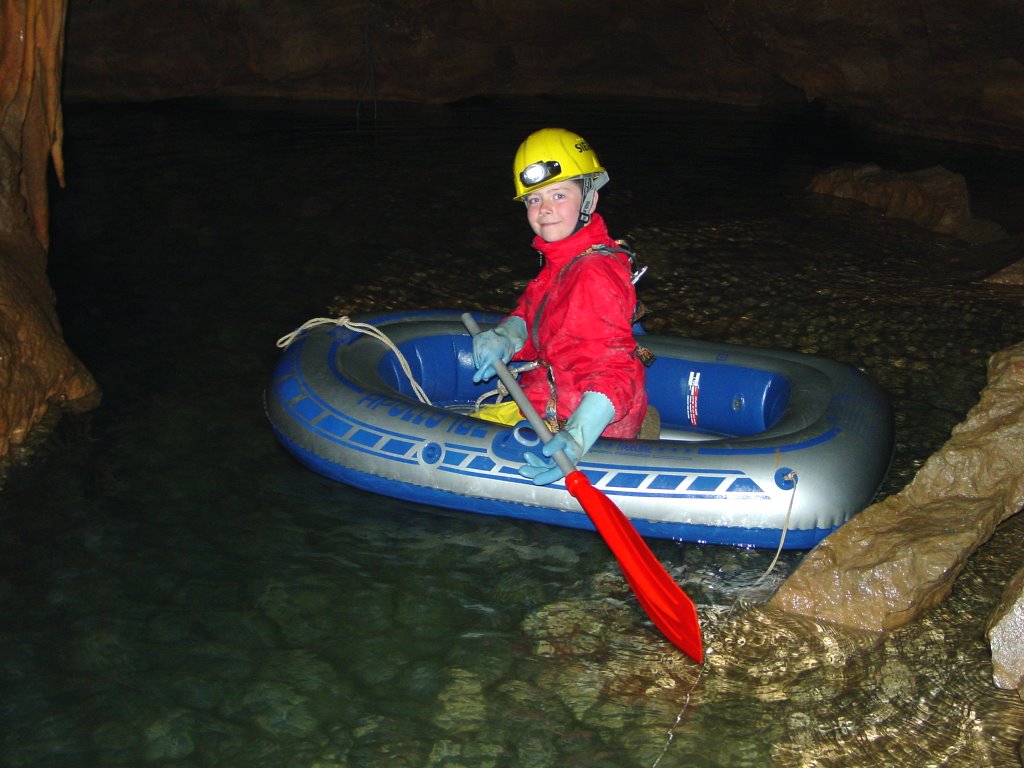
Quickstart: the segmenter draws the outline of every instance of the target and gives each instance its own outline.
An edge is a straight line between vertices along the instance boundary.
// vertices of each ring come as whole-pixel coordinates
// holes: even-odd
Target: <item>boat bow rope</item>
[[[364,334],[376,339],[384,344],[394,353],[414,392],[420,402],[426,405],[432,405],[431,401],[421,386],[415,379],[406,358],[388,336],[371,324],[352,321],[349,316],[343,315],[336,318],[328,318],[324,317],[312,318],[296,329],[278,339],[275,345],[281,349],[286,349],[307,330],[323,325],[334,325],[346,328],[354,332]]]

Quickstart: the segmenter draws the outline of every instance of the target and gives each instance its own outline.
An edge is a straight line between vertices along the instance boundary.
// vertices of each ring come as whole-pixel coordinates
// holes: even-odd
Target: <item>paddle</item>
[[[622,512],[607,496],[591,485],[588,478],[574,466],[564,452],[558,451],[553,458],[565,474],[565,483],[568,490],[577,500],[615,556],[626,579],[644,610],[655,625],[673,644],[699,663],[703,661],[702,636],[695,605],[666,571]],[[504,363],[499,360],[494,363],[495,371],[541,440],[546,443],[552,439],[552,435]],[[463,313],[462,321],[473,337],[480,333],[480,327],[469,313]]]

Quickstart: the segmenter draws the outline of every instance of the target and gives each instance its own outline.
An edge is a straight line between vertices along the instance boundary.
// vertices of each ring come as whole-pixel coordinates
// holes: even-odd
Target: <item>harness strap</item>
[[[625,240],[616,240],[616,249],[602,243],[591,247],[587,252],[597,252],[608,256],[612,256],[617,253],[627,256],[631,272],[631,283],[635,286],[648,270],[647,266],[640,267],[635,251],[630,248]],[[648,348],[638,342],[634,354],[646,368],[651,366],[656,358],[655,354]],[[647,313],[646,306],[638,299],[631,318],[631,325],[636,323]]]

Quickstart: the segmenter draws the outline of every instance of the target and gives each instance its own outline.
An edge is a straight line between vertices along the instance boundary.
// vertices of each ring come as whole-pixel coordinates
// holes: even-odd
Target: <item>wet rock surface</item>
[[[881,632],[906,624],[946,597],[968,557],[991,536],[997,525],[1024,507],[1024,400],[1024,343],[997,352],[989,363],[989,382],[965,420],[954,428],[950,440],[926,462],[904,489],[865,510],[810,552],[770,602],[779,608],[858,629]]]

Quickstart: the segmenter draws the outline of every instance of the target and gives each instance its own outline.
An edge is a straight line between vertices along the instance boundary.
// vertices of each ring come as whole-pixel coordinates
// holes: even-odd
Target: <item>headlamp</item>
[[[543,161],[530,164],[519,174],[519,178],[524,187],[533,187],[561,173],[561,167],[558,161]]]

